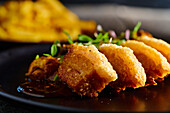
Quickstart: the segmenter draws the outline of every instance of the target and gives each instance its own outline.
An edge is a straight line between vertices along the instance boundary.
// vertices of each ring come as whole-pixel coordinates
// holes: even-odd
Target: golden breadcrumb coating
[[[152,34],[150,34],[150,33],[143,30],[139,30],[137,33],[137,36],[140,37],[149,36],[147,37],[153,38]]]
[[[60,79],[65,82],[73,89],[73,91],[79,94],[80,95],[86,95],[91,97],[95,96],[96,97],[98,96],[98,92],[101,92],[105,87],[107,85],[112,81],[114,81],[117,79],[117,75],[113,68],[104,55],[105,54],[100,53],[94,45],[87,46],[77,45],[73,45],[73,46],[69,51],[64,57],[62,64],[60,65],[58,71]]]
[[[134,55],[132,50],[126,47],[118,46],[114,44],[103,44],[99,49],[108,59],[109,63],[110,62],[117,73],[118,75],[118,79],[115,81],[110,83],[110,85],[112,88],[116,88],[118,90],[125,89],[127,87],[132,87],[136,88],[145,86],[146,79],[146,75],[144,69],[141,64]]]
[[[160,78],[162,79],[169,74],[170,74],[170,64],[168,63],[166,58],[159,52],[155,49],[149,46],[148,46],[142,42],[140,42],[133,40],[129,40],[127,41],[122,43],[121,45],[124,46],[128,47],[133,50],[135,55],[140,62],[141,62],[143,67],[144,67],[147,77],[147,81],[146,85],[151,84],[155,84],[156,86],[156,83],[153,83],[152,80],[156,80]]]
[[[59,62],[56,58],[49,56],[50,57],[41,56],[40,58],[36,59],[30,64],[29,68],[28,73],[25,74],[28,75],[31,80],[45,80],[52,76],[53,76],[53,74],[57,71],[59,66]]]
[[[152,38],[151,38],[146,35],[144,36],[137,39],[137,40],[142,42],[149,46],[150,46],[154,48],[161,53],[162,53],[163,56],[164,54],[164,58],[165,56],[170,64],[170,44],[169,44],[166,42],[160,39]]]

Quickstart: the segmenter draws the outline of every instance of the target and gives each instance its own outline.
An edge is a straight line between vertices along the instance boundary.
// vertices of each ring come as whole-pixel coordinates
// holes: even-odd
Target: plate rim
[[[89,110],[78,108],[67,107],[59,105],[54,105],[41,102],[36,101],[23,98],[15,96],[11,94],[5,93],[7,92],[0,91],[0,96],[2,96],[8,99],[9,99],[20,102],[21,103],[27,104],[40,107],[46,108],[54,110],[66,111],[66,112],[70,111],[68,112],[95,112],[97,111],[91,110]]]

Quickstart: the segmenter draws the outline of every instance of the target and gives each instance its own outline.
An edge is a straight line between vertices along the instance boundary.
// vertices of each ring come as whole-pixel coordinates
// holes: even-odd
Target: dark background
[[[68,3],[71,4],[88,4],[86,3],[95,4],[93,5],[97,4],[112,3],[122,5],[135,6],[139,7],[143,7],[158,8],[170,8],[170,0],[61,0],[63,3],[68,4]]]
[[[125,5],[134,6],[141,7],[145,7],[160,8],[170,8],[170,0],[59,0],[63,3],[68,4],[85,4],[89,3],[92,4],[96,4],[111,3]],[[1,0],[1,2],[7,1],[9,0]]]

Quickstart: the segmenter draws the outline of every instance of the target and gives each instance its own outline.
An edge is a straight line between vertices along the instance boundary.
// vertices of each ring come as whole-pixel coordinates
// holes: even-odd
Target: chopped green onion
[[[80,35],[82,34],[78,35],[78,40],[81,41],[91,41],[94,40],[90,37],[86,35]]]
[[[56,74],[53,79],[53,81],[56,81],[58,78],[58,74]]]
[[[57,48],[56,44],[53,44],[51,47],[51,56],[55,56],[57,53]]]
[[[39,59],[39,55],[37,54],[35,58],[35,59]]]
[[[43,55],[49,57],[47,56],[52,56],[49,54],[43,54]]]
[[[134,28],[133,32],[138,32],[139,29],[141,25],[141,24],[140,20]]]

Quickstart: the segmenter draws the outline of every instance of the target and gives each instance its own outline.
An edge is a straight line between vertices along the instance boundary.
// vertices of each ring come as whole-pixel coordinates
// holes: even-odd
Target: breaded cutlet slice
[[[147,77],[147,81],[146,85],[152,85],[150,84],[156,85],[156,81],[155,83],[154,80],[158,80],[162,79],[169,74],[170,74],[170,64],[168,63],[166,58],[159,52],[155,49],[149,46],[148,46],[142,42],[140,42],[133,40],[129,40],[120,44],[123,46],[124,46],[128,47],[133,50],[134,53],[137,58],[142,64],[143,68],[144,67]]]
[[[170,44],[169,44],[166,42],[160,39],[153,38],[149,37],[146,35],[144,36],[143,36],[139,38],[137,38],[137,42],[138,41],[142,42],[149,46],[151,46],[151,47],[156,49],[158,51],[165,57],[166,57],[169,63],[170,63]]]
[[[123,90],[127,87],[131,87],[136,88],[145,86],[146,79],[146,75],[144,69],[141,64],[133,53],[134,52],[130,49],[126,47],[118,46],[114,44],[104,44],[100,46],[99,50],[107,57],[109,62],[110,62],[117,73],[118,74],[118,78],[117,80],[110,83],[109,86],[110,86],[118,91]]]
[[[112,81],[114,81],[117,79],[117,75],[116,72],[108,61],[104,54],[100,53],[94,45],[87,46],[77,45],[73,45],[73,46],[65,56],[64,56],[62,64],[60,65],[58,70],[59,76],[60,77],[62,81],[66,82],[72,90],[80,95],[86,95],[92,97],[96,97],[98,96],[98,92],[101,92],[105,87],[107,85]]]

